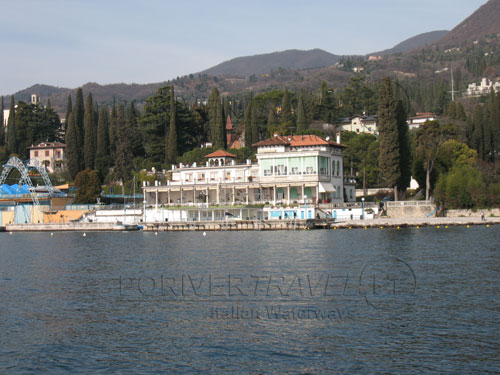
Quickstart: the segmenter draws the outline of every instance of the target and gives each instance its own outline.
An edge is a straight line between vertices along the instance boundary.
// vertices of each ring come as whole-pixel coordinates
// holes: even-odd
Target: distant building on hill
[[[500,92],[500,82],[494,82],[494,83],[487,78],[482,78],[481,82],[479,85],[474,82],[474,83],[469,84],[464,96],[473,97],[478,97],[484,95],[488,95],[493,87],[495,92]]]
[[[30,152],[30,159],[36,159],[47,168],[48,173],[52,173],[61,170],[64,166],[64,156],[65,144],[58,142],[43,142],[37,145],[33,145],[29,148]]]
[[[358,133],[367,133],[375,135],[378,135],[377,124],[377,116],[373,115],[356,115],[349,117],[340,119],[337,124],[341,131],[350,131]]]
[[[408,120],[409,129],[415,129],[419,128],[419,126],[423,124],[427,121],[433,121],[438,119],[438,118],[437,114],[429,112],[426,112],[422,113],[417,113],[416,116],[412,117]]]

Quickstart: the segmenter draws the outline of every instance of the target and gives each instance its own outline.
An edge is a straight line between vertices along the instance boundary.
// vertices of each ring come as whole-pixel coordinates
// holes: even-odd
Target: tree
[[[15,112],[14,97],[12,94],[11,98],[9,110],[9,115],[7,125],[7,154],[17,153],[18,149],[17,144],[16,125],[15,120]]]
[[[66,143],[65,151],[66,165],[72,179],[75,179],[77,174],[80,170],[80,159],[79,161],[80,154],[78,148],[78,130],[76,126],[75,115],[71,112],[67,121],[67,127],[65,135],[65,145]]]
[[[138,115],[135,105],[134,101],[131,101],[127,111],[127,131],[129,132],[130,142],[130,151],[133,157],[144,156],[143,142],[137,119]]]
[[[301,90],[298,97],[297,114],[297,118],[296,131],[299,132],[303,131],[307,128],[306,123],[306,119],[304,111],[303,95]]]
[[[76,128],[77,132],[77,149],[80,155],[78,159],[80,164],[80,170],[84,170],[84,165],[85,163],[83,155],[84,137],[84,107],[83,92],[81,88],[78,88],[77,91],[75,103],[74,107],[72,111],[74,118]]]
[[[412,162],[411,157],[411,152],[409,136],[409,129],[407,121],[407,113],[401,100],[398,100],[396,110],[396,115],[398,131],[398,135],[400,159],[399,158],[400,177],[397,182],[397,188],[404,198],[406,190],[410,185],[411,179],[411,166]]]
[[[118,107],[116,122],[116,141],[115,164],[114,172],[116,178],[120,180],[124,183],[131,178],[132,162],[130,155],[130,139],[127,130],[125,108],[124,104],[120,104]]]
[[[5,142],[5,137],[4,118],[3,114],[4,108],[4,100],[2,95],[0,102],[0,147],[4,146]]]
[[[175,100],[174,89],[172,86],[172,93],[170,97],[170,121],[167,140],[166,164],[175,164],[178,156],[177,149],[177,136],[175,116]]]
[[[210,134],[210,139],[212,144],[216,145],[217,131],[217,125],[218,127],[217,120],[217,109],[220,102],[220,97],[218,89],[215,86],[210,93],[208,105],[209,109]]]
[[[85,108],[84,113],[84,158],[85,168],[93,170],[94,166],[94,162],[96,157],[96,146],[95,142],[96,138],[96,130],[95,117],[92,96],[90,92],[86,98]]]
[[[285,90],[282,101],[281,110],[281,125],[282,129],[290,129],[293,125],[291,109],[291,102],[289,93],[287,89],[285,89]],[[258,140],[254,140],[255,143]]]
[[[75,181],[75,186],[77,189],[77,191],[75,199],[75,203],[95,203],[101,192],[101,187],[100,180],[96,171],[95,170],[85,169],[77,174]]]
[[[251,136],[253,144],[259,142],[259,128],[257,119],[256,106],[252,104],[251,111],[251,132],[252,136]],[[246,147],[249,147],[253,145],[250,145]]]
[[[65,122],[64,131],[66,131],[69,119],[69,115],[71,114],[73,105],[72,106],[72,102],[71,95],[68,95],[67,103],[66,114],[64,122]]]
[[[225,148],[226,139],[225,141],[225,130],[223,114],[223,108],[220,99],[217,99],[216,104],[216,112],[215,125],[214,123],[215,129],[215,133],[214,144],[217,149]]]
[[[438,121],[427,121],[419,127],[416,133],[416,139],[417,151],[423,162],[426,174],[426,181],[425,185],[426,191],[426,200],[429,200],[431,187],[431,174],[433,170],[435,162],[439,154],[439,151],[444,142],[452,137],[456,133],[456,129],[450,124],[442,126]]]
[[[244,120],[245,138],[245,145],[246,147],[250,147],[257,141],[253,142],[255,141],[252,138],[252,125],[251,121],[252,115],[252,102],[251,100],[245,110]]]
[[[398,128],[397,108],[397,104],[393,95],[392,86],[391,82],[389,78],[385,78],[380,89],[379,100],[378,120],[379,138],[380,143],[379,166],[389,187],[394,188],[395,199],[397,200],[397,184],[401,177],[400,144]]]
[[[117,117],[116,105],[114,102],[113,104],[110,115],[109,122],[109,145],[110,149],[109,153],[113,158],[116,150],[116,133],[117,123],[116,125]]]
[[[96,154],[96,158],[94,164],[97,171],[102,182],[109,171],[108,170],[112,163],[112,160],[110,156],[109,137],[109,123],[108,110],[105,106],[101,106],[98,117],[97,138]]]

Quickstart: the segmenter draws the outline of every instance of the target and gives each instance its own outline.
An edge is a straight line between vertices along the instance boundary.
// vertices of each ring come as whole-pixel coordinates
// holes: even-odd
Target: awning
[[[330,183],[326,182],[319,182],[319,191],[320,193],[331,192],[336,192],[336,190],[334,186]]]

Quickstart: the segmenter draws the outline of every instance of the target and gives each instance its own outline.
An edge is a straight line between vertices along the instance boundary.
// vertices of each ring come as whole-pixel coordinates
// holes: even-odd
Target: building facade
[[[254,204],[273,205],[281,205],[327,203],[344,203],[343,154],[344,145],[326,140],[314,135],[299,136],[276,136],[254,144],[257,149],[257,162],[253,163],[249,160],[241,164],[236,163],[236,156],[222,150],[207,155],[207,162],[201,166],[195,165],[174,167],[170,172],[171,176],[166,185],[162,185],[157,181],[154,186],[143,186],[145,203],[149,206],[186,206],[205,207],[217,205],[250,205]]]
[[[32,145],[29,149],[30,155],[30,159],[34,159],[38,160],[41,164],[45,166],[49,174],[62,169],[64,165],[64,156],[65,144],[58,142],[43,142],[37,145]]]
[[[357,115],[350,117],[341,119],[338,124],[342,131],[350,131],[358,133],[367,133],[375,135],[378,135],[377,124],[377,116],[371,115],[366,116],[364,115]]]

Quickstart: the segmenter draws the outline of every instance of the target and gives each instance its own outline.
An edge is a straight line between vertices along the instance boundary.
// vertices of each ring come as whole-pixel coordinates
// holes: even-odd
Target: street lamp
[[[308,217],[307,212],[307,195],[304,195],[304,207],[305,211],[304,216],[305,214],[305,219],[309,218]]]
[[[365,198],[363,197],[361,198],[362,202],[362,220],[366,219],[365,218],[365,216],[364,212],[365,212],[364,208]]]

